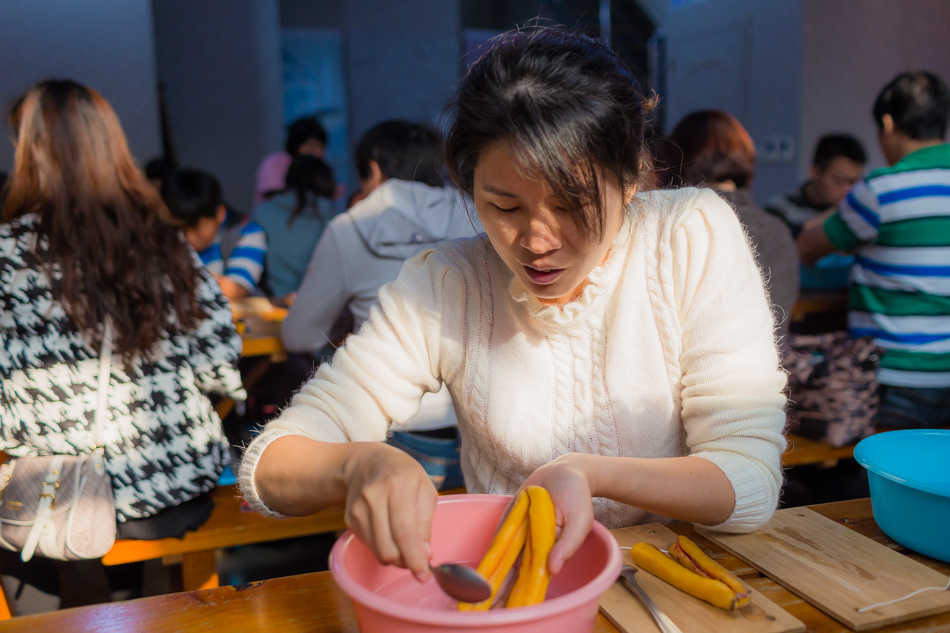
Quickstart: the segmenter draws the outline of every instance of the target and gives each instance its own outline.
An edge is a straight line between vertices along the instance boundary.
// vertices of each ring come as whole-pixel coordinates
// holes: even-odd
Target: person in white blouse
[[[485,234],[427,248],[406,262],[397,280],[383,288],[367,322],[302,388],[291,403],[248,447],[241,468],[241,491],[254,508],[277,514],[302,515],[344,502],[346,522],[382,562],[408,567],[420,580],[428,579],[429,534],[437,493],[418,462],[383,441],[417,410],[422,394],[448,385],[462,435],[462,467],[469,492],[511,495],[530,484],[544,486],[553,497],[560,534],[548,562],[556,575],[584,540],[595,518],[610,527],[677,519],[735,532],[753,531],[769,519],[777,505],[782,479],[785,377],[779,366],[769,302],[749,244],[732,209],[710,190],[637,191],[644,171],[645,100],[626,64],[604,43],[553,28],[505,34],[467,71],[451,104],[445,155],[452,179],[472,200]]]

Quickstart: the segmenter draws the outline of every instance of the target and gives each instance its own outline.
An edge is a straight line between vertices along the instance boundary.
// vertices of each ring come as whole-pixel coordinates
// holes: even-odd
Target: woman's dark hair
[[[399,120],[390,120],[379,123],[368,130],[360,139],[355,150],[355,161],[360,179],[364,180],[370,176],[370,161],[375,161],[386,178],[419,182],[436,187],[443,185],[441,141],[438,133],[432,128],[419,123]]]
[[[873,106],[873,116],[879,128],[883,128],[883,116],[888,113],[893,119],[895,128],[913,140],[941,140],[945,137],[950,117],[950,90],[945,82],[938,76],[931,72],[917,71],[900,74],[882,89]]]
[[[523,168],[534,177],[548,182],[556,195],[571,210],[580,229],[587,235],[601,238],[605,221],[599,171],[615,177],[625,193],[639,185],[644,148],[645,113],[653,103],[646,101],[626,63],[605,44],[577,33],[548,28],[508,33],[498,37],[490,48],[470,67],[445,111],[451,120],[446,142],[446,158],[449,174],[461,190],[473,194],[474,171],[483,150],[490,144],[502,140],[509,142]]]
[[[292,225],[308,206],[312,196],[316,196],[331,199],[335,196],[336,183],[332,168],[327,162],[319,158],[307,155],[299,155],[294,157],[288,169],[285,179],[285,191],[293,191],[296,195],[296,202],[295,207],[288,220],[288,226]],[[318,205],[312,205],[317,214],[321,213]]]
[[[664,186],[699,186],[731,181],[740,189],[749,187],[754,176],[756,156],[755,146],[749,134],[737,119],[726,112],[715,110],[705,110],[688,114],[676,126],[665,141],[658,143],[656,162],[660,184]]]
[[[183,169],[166,172],[161,191],[162,197],[170,213],[183,227],[190,228],[196,227],[202,218],[215,218],[223,202],[223,196],[219,181],[209,173],[193,169]]]
[[[326,147],[328,138],[327,133],[316,117],[304,117],[294,121],[289,128],[285,145],[286,152],[292,156],[296,156],[300,146],[310,139],[315,139]]]
[[[14,167],[2,215],[6,222],[27,214],[37,215],[36,229],[43,239],[36,247],[37,255],[44,257],[54,299],[60,302],[73,324],[97,346],[101,343],[101,326],[109,316],[115,325],[115,351],[127,357],[149,351],[173,328],[192,330],[205,315],[196,298],[199,273],[190,250],[179,229],[174,226],[157,191],[133,163],[120,122],[108,102],[96,91],[71,80],[44,81],[28,91],[11,118],[17,133]],[[49,252],[40,254],[44,241]]]

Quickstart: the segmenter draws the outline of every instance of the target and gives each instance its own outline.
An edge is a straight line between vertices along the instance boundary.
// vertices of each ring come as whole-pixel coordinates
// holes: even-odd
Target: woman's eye
[[[520,208],[516,206],[514,207],[502,207],[496,204],[491,205],[493,206],[499,211],[504,213],[508,213],[516,211]]]

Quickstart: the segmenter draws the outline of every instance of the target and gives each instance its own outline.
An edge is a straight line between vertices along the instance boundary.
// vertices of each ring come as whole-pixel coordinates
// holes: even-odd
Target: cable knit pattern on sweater
[[[253,480],[258,457],[274,438],[293,433],[324,441],[384,440],[392,424],[399,424],[413,414],[423,392],[437,390],[444,381],[453,396],[463,437],[462,466],[470,492],[511,494],[533,470],[567,452],[655,458],[691,455],[712,461],[726,474],[736,493],[736,506],[719,530],[752,531],[769,519],[777,503],[781,480],[780,456],[784,448],[784,374],[779,368],[768,301],[747,241],[732,209],[710,190],[685,189],[636,195],[606,262],[592,271],[580,297],[562,307],[545,305],[525,291],[483,237],[445,243],[408,260],[396,282],[380,290],[380,303],[358,335],[350,337],[329,365],[323,365],[284,412],[253,442],[241,467],[242,490],[253,506],[264,509]],[[595,518],[612,528],[663,519],[611,500],[594,499]]]

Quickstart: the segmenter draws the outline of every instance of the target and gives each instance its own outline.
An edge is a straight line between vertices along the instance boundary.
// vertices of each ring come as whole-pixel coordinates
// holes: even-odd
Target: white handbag
[[[105,468],[101,436],[102,419],[105,411],[111,370],[112,338],[111,321],[106,320],[100,354],[97,397],[98,401],[94,421],[94,444],[90,453],[79,455],[56,455],[17,458],[0,466],[0,546],[13,551],[20,551],[22,560],[27,562],[35,555],[58,560],[99,559],[112,548],[116,534],[115,508],[111,480]]]

